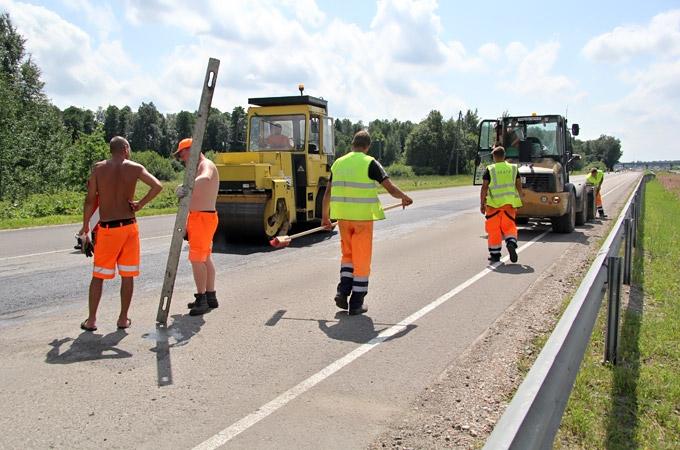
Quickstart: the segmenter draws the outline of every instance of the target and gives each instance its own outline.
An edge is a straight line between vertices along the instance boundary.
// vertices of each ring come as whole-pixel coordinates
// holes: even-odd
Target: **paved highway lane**
[[[0,296],[4,310],[16,311],[0,316],[2,342],[0,376],[4,386],[0,400],[17,406],[12,416],[0,417],[0,425],[15,432],[2,438],[7,447],[157,447],[159,442],[170,442],[172,448],[213,447],[224,444],[228,448],[363,448],[494,321],[506,310],[567,247],[584,244],[583,232],[566,235],[546,233],[547,227],[524,227],[520,233],[520,262],[487,269],[483,222],[478,210],[478,188],[466,187],[413,193],[416,203],[405,211],[394,211],[377,226],[367,316],[350,317],[336,312],[332,298],[337,281],[339,246],[337,235],[315,235],[286,249],[272,251],[251,246],[222,246],[218,260],[221,307],[201,318],[186,317],[183,303],[194,291],[184,253],[168,329],[156,329],[154,321],[169,237],[143,242],[143,272],[132,308],[133,327],[128,332],[116,331],[117,289],[107,284],[97,334],[82,333],[77,328],[86,311],[84,296],[90,265],[82,256],[65,253],[0,260]],[[607,176],[605,206],[610,214],[625,200],[639,173]],[[22,305],[5,308],[30,283],[35,296],[25,296]],[[5,239],[12,234],[0,234],[4,249],[13,246]]]

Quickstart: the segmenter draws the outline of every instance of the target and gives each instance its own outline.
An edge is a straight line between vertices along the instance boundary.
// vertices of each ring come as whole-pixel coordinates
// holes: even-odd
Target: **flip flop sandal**
[[[122,326],[118,325],[117,328],[120,330],[126,329],[130,327],[132,322],[131,319],[127,319],[127,324],[126,326]]]
[[[87,319],[80,324],[80,328],[85,331],[92,332],[96,331],[97,329],[97,327],[89,327],[86,325],[87,321]]]

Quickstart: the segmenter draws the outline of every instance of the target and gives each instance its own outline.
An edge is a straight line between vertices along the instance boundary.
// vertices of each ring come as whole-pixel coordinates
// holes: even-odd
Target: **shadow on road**
[[[128,334],[123,330],[119,330],[105,335],[101,335],[88,332],[81,333],[75,340],[69,337],[61,339],[55,339],[48,344],[52,347],[46,355],[45,362],[49,364],[68,364],[87,361],[107,359],[113,359],[130,358],[132,354],[116,347]],[[61,352],[61,346],[71,341],[71,344],[67,350]]]
[[[213,243],[213,252],[223,254],[248,255],[262,253],[268,253],[279,249],[271,246],[265,238],[245,238],[236,240],[225,238],[225,236],[216,234]],[[294,239],[289,245],[289,247],[296,248],[304,247],[328,240],[338,233],[337,227],[331,231],[320,231],[309,235]],[[315,222],[306,224],[296,225],[290,229],[288,234],[290,235],[308,230],[320,226]]]
[[[172,364],[170,354],[170,348],[183,346],[187,344],[191,338],[197,334],[205,323],[203,316],[178,315],[171,316],[173,320],[170,326],[162,324],[156,324],[156,331],[142,335],[142,338],[156,341],[156,346],[149,350],[156,353],[157,373],[157,382],[159,387],[167,386],[173,384]],[[172,344],[171,339],[175,341]]]
[[[511,274],[521,274],[532,273],[535,271],[532,266],[515,263],[508,264],[502,264],[494,269],[495,272]]]
[[[344,311],[338,311],[335,315],[335,321],[323,320],[317,320],[319,329],[332,339],[353,342],[363,344],[378,338],[379,334],[390,327],[390,324],[381,329],[376,329],[373,321],[369,316],[365,315],[350,316]],[[380,341],[386,341],[396,339],[404,336],[417,326],[413,324],[402,327],[404,328],[400,331]]]

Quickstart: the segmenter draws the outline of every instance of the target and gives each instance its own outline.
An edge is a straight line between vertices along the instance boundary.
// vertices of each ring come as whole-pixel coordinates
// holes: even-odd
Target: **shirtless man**
[[[126,139],[117,135],[110,140],[111,159],[97,162],[88,181],[87,192],[84,204],[83,223],[79,235],[86,235],[89,231],[89,223],[98,201],[100,218],[94,255],[94,265],[92,278],[89,290],[89,317],[79,325],[86,331],[97,331],[96,315],[102,292],[103,280],[114,278],[116,264],[121,277],[121,310],[117,323],[118,329],[128,328],[131,324],[128,314],[133,292],[133,278],[139,275],[140,250],[138,228],[135,217],[135,212],[140,210],[162,190],[162,184],[140,164],[130,161],[130,146]],[[137,179],[151,187],[148,192],[140,201],[133,201]]]
[[[216,200],[219,188],[219,177],[217,169],[213,162],[200,153],[194,185],[189,207],[189,214],[186,228],[189,244],[189,254],[188,258],[192,266],[192,271],[196,286],[195,301],[187,304],[192,316],[205,314],[209,309],[218,307],[215,285],[215,267],[211,256],[213,237],[218,225],[218,216],[216,210]],[[189,158],[192,141],[191,137],[180,141],[177,150],[172,154],[186,165]],[[180,185],[176,191],[178,198],[184,197],[188,192]]]
[[[281,125],[275,123],[270,125],[271,134],[267,137],[265,141],[267,146],[273,149],[286,149],[290,148],[290,140],[288,136],[282,134],[282,129]]]

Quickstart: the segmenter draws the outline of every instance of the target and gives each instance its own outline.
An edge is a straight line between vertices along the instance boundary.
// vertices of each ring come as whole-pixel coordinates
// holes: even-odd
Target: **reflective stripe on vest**
[[[361,152],[354,151],[336,160],[331,168],[332,180],[330,204],[331,208],[331,218],[346,220],[379,220],[385,217],[379,200],[376,182],[368,177],[369,166],[373,160],[373,158]]]
[[[516,208],[523,206],[521,200],[515,186],[516,178],[518,173],[518,169],[516,165],[503,161],[487,166],[491,179],[489,184],[489,188],[486,200],[487,205],[495,208],[499,208],[504,205],[510,205]]]

